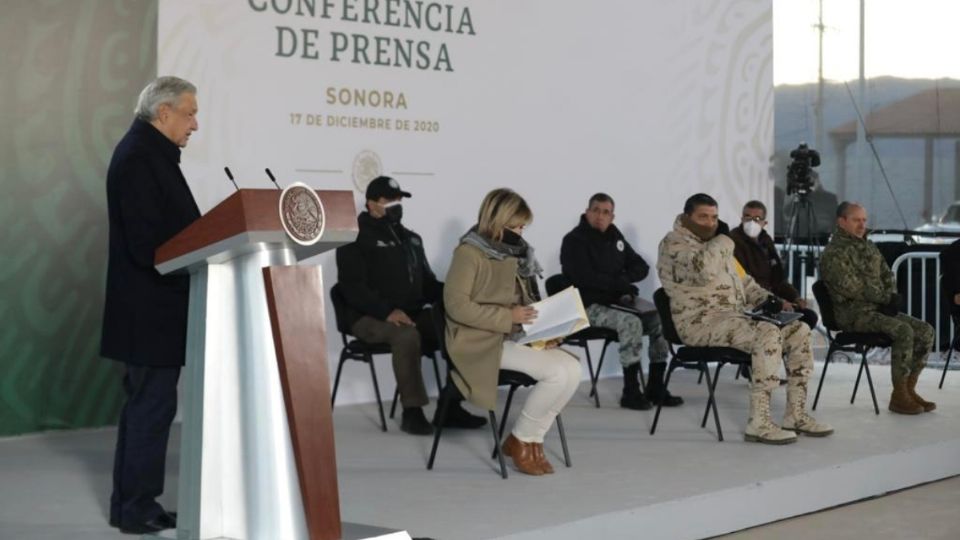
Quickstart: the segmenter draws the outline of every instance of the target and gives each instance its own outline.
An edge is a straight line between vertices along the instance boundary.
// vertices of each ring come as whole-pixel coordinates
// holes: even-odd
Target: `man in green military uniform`
[[[837,208],[837,228],[821,258],[821,274],[833,301],[836,321],[842,330],[856,332],[880,332],[892,338],[891,369],[893,388],[889,408],[893,412],[903,414],[917,414],[934,410],[937,406],[919,396],[915,389],[934,339],[933,327],[927,323],[899,312],[900,298],[896,291],[892,273],[877,247],[866,239],[867,212],[863,206],[845,201]]]

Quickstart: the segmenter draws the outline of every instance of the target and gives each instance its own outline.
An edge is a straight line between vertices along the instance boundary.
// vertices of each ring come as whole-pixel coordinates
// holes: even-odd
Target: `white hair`
[[[197,90],[193,84],[183,79],[173,76],[164,76],[156,79],[146,86],[140,94],[134,112],[139,119],[149,122],[156,118],[158,109],[163,104],[174,106],[182,94],[187,93],[196,94]]]

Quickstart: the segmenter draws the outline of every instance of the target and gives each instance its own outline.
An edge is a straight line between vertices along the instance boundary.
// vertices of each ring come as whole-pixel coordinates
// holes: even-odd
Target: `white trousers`
[[[501,368],[521,372],[537,380],[528,397],[512,429],[512,434],[522,442],[542,443],[545,435],[556,417],[572,397],[578,386],[581,378],[581,370],[577,358],[560,349],[536,350],[512,341],[504,341]]]

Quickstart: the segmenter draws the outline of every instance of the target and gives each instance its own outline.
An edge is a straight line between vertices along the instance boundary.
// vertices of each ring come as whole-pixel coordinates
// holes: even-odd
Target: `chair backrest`
[[[545,283],[546,292],[549,297],[569,287],[572,283],[562,274],[554,274],[547,279]]]
[[[442,357],[449,363],[450,359],[446,345],[446,337],[445,333],[446,325],[446,319],[445,308],[442,299],[433,304],[431,309],[433,310],[432,319],[436,336],[436,342]]]
[[[341,285],[338,283],[331,288],[330,294],[334,309],[336,326],[339,332],[344,335],[350,335],[350,328],[345,328],[346,320],[345,312],[347,308],[345,299],[343,296]]]
[[[673,321],[669,297],[663,288],[658,288],[654,294],[654,300],[660,320],[662,333],[665,339],[669,342],[676,345],[682,345],[683,343],[677,331]]]
[[[834,316],[833,304],[826,283],[822,280],[818,280],[812,285],[813,293],[818,305],[823,323],[826,328],[831,331],[838,331],[839,327]]]

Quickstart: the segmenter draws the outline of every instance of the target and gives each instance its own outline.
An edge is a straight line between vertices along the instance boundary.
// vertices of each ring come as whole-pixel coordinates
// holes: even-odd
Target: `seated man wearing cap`
[[[347,324],[354,336],[368,342],[390,344],[394,371],[403,408],[401,429],[409,434],[428,435],[433,433],[433,427],[426,419],[422,409],[429,401],[421,373],[421,352],[436,349],[435,330],[428,305],[442,300],[443,284],[437,280],[426,259],[421,237],[401,224],[402,212],[401,199],[412,195],[402,190],[394,178],[380,176],[371,181],[366,190],[366,210],[358,216],[359,233],[355,242],[337,249],[338,280],[347,304]],[[446,417],[445,426],[475,428],[485,425],[486,419],[471,415],[458,406],[452,406]]]

